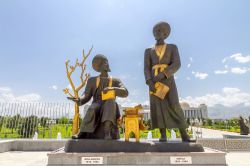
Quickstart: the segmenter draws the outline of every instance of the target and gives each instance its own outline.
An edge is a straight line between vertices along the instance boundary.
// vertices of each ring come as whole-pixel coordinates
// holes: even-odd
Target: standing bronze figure
[[[173,44],[167,44],[163,41],[170,35],[170,25],[165,22],[161,22],[156,24],[153,28],[153,34],[155,38],[156,42],[155,46],[146,49],[144,57],[144,72],[146,83],[149,87],[150,91],[150,111],[152,123],[152,128],[160,128],[161,137],[159,141],[163,142],[167,142],[166,133],[166,128],[178,128],[181,135],[182,141],[187,142],[191,142],[190,138],[186,131],[187,125],[185,121],[184,114],[180,105],[176,86],[174,78],[174,73],[180,68],[181,64],[177,46]]]
[[[92,104],[90,105],[84,118],[81,125],[79,134],[72,137],[73,139],[90,138],[107,139],[105,140],[115,139],[119,139],[119,133],[117,121],[120,117],[119,107],[115,100],[116,96],[121,97],[128,97],[128,91],[119,79],[110,77],[108,73],[110,70],[108,60],[104,55],[99,54],[94,57],[92,62],[92,66],[95,71],[100,72],[99,76],[89,78],[83,96],[79,98],[68,97],[68,99],[72,100],[80,106],[85,104],[93,98]]]

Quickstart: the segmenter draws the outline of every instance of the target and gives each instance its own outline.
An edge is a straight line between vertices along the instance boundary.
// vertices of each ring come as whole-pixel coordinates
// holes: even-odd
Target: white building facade
[[[191,119],[207,119],[208,117],[208,113],[207,106],[205,104],[201,104],[197,107],[190,107],[188,103],[184,102],[182,102],[181,104],[180,102],[183,111],[184,113],[185,118],[188,119],[188,118]]]
[[[197,107],[190,107],[188,103],[184,102],[181,102],[180,104],[184,113],[185,118],[188,119],[207,119],[208,117],[208,113],[207,106],[205,104],[201,104]],[[144,120],[146,120],[146,121],[150,119],[150,106],[148,105],[143,105],[143,110],[142,108],[141,112],[144,116]],[[85,105],[83,111],[83,117],[84,117],[86,113],[88,108],[89,108],[89,105]],[[123,111],[126,107],[119,105],[120,114],[123,115],[124,113]]]

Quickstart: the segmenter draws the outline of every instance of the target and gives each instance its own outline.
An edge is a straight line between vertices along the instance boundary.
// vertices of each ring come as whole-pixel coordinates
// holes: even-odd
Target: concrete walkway
[[[0,166],[46,166],[47,164],[47,159],[48,161],[47,154],[49,152],[31,152],[13,151],[9,151],[11,152],[0,153]]]
[[[10,152],[0,153],[0,166],[46,166],[47,164],[47,153],[50,153],[48,152],[28,152],[16,151],[12,151]],[[249,166],[250,164],[250,152],[235,152],[231,153],[227,153],[226,158],[226,159],[228,166]]]
[[[227,153],[226,157],[226,161],[228,165],[229,166],[250,166],[250,152],[229,152],[231,153]]]
[[[201,127],[202,133],[202,138],[223,138],[223,135],[239,135],[239,133],[230,132],[217,130],[202,128]],[[195,132],[197,129],[198,128],[192,127]]]

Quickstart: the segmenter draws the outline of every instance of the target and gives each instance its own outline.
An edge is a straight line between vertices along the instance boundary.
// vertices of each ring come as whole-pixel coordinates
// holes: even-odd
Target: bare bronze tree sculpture
[[[82,56],[83,58],[81,62],[78,61],[78,58],[73,66],[69,65],[70,60],[66,60],[65,64],[66,66],[66,74],[73,92],[72,94],[69,89],[70,88],[66,88],[63,90],[65,94],[69,95],[71,97],[77,98],[79,97],[79,93],[86,84],[87,81],[90,76],[90,74],[86,73],[86,65],[85,63],[90,54],[92,50],[93,47],[93,45],[86,56],[84,50],[82,52]],[[79,129],[79,122],[80,116],[79,111],[79,107],[75,102],[75,113],[73,121],[73,126],[72,133],[73,135],[78,133]],[[81,71],[80,78],[80,79],[81,82],[79,86],[76,86],[72,79],[72,74],[76,71],[77,67],[79,67]]]

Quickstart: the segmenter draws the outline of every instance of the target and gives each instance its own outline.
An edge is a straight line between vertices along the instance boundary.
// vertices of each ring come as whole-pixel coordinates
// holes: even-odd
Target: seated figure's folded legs
[[[102,108],[102,117],[101,122],[110,121],[115,125],[116,123],[116,110],[117,108],[116,103],[114,99],[108,99],[110,100],[106,100],[103,105]]]
[[[107,140],[111,140],[112,139],[111,135],[111,131],[113,126],[113,123],[110,121],[108,120],[104,122],[104,139]]]
[[[92,137],[90,135],[94,132],[97,125],[96,122],[97,117],[101,108],[101,103],[95,102],[96,103],[92,103],[88,109],[84,118],[82,122],[80,127],[80,131],[77,135],[73,135],[72,138],[73,139],[81,139],[88,138]]]
[[[96,119],[101,108],[101,103],[95,102],[91,104],[87,111],[85,116],[83,120],[80,128],[80,132],[87,132],[91,133],[94,132],[96,125]]]
[[[111,132],[114,125],[116,125],[116,110],[117,108],[116,103],[114,99],[109,99],[111,100],[106,100],[103,105],[102,112],[102,117],[101,122],[104,123],[104,139],[108,140],[112,139]]]

